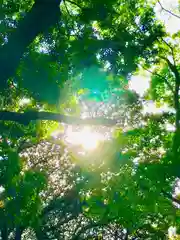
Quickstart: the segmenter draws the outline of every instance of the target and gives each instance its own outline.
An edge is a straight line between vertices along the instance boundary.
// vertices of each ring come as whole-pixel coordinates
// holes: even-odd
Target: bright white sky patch
[[[175,132],[176,129],[175,126],[169,123],[166,123],[165,126],[166,130],[170,132]]]
[[[135,91],[137,93],[142,97],[149,87],[150,85],[150,77],[149,79],[148,75],[144,76],[140,75],[134,75],[129,82],[129,87],[130,89]]]
[[[2,186],[0,186],[0,195],[3,191],[4,193],[5,188]]]
[[[146,101],[148,102],[144,103],[143,108],[143,113],[145,114],[149,113],[149,114],[153,113],[154,114],[162,114],[164,112],[168,112],[171,110],[168,106],[168,105],[165,104],[160,107],[157,107],[155,103],[156,102],[150,101]]]
[[[163,22],[166,28],[167,32],[171,33],[169,34],[173,34],[176,33],[179,29],[180,31],[180,19],[174,16],[173,16],[160,8],[162,7],[157,2],[155,9],[156,14],[157,18]],[[178,0],[160,0],[160,1],[162,5],[165,9],[169,10],[178,15],[180,15],[180,13],[178,11]]]
[[[161,6],[157,3],[155,8],[155,12],[158,19],[159,20],[163,22],[168,33],[173,34],[180,30],[180,19],[176,17],[175,17],[161,9]],[[136,92],[142,97],[148,88],[149,88],[150,76],[147,72],[147,75],[141,76],[143,75],[138,75],[132,76],[132,77],[129,83],[129,87]],[[178,12],[178,0],[160,0],[161,3],[164,8],[167,9],[180,16],[180,12]]]
[[[168,235],[170,239],[177,237],[176,236],[176,227],[170,226],[172,227],[169,227],[168,231]]]

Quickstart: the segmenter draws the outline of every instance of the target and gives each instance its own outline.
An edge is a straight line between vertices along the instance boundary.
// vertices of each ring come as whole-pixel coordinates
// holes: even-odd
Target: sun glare
[[[103,136],[100,136],[102,135],[95,132],[89,127],[84,127],[82,130],[74,132],[71,128],[68,129],[66,133],[67,137],[66,136],[66,141],[74,145],[79,145],[83,147],[83,149],[88,150],[95,150],[93,149],[97,148],[99,142],[102,140]]]
[[[87,150],[91,150],[95,149],[98,145],[99,139],[98,134],[91,132],[91,129],[87,127],[85,127],[79,134],[80,142],[83,148]]]

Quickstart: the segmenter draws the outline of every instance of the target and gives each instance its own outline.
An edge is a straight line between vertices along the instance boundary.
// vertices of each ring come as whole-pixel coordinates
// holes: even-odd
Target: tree
[[[178,47],[166,41],[166,35],[161,24],[155,21],[153,7],[144,0],[134,1],[67,1],[47,0],[19,1],[4,1],[1,7],[1,20],[2,33],[0,55],[0,62],[2,105],[0,114],[1,124],[1,186],[3,187],[1,205],[1,236],[4,240],[13,235],[14,239],[21,239],[31,229],[37,239],[82,239],[102,237],[103,233],[107,237],[130,239],[163,239],[166,235],[168,227],[177,223],[180,214],[173,204],[179,204],[178,196],[173,195],[172,185],[174,186],[179,175],[178,165],[179,153],[179,78]],[[71,124],[117,125],[111,142],[105,141],[100,144],[99,148],[83,156],[76,154],[64,143],[62,138],[52,139],[48,133],[63,126],[51,121],[53,120]],[[156,65],[152,75],[151,88],[147,97],[166,102],[176,110],[176,114],[163,114],[159,116],[143,116],[142,111],[142,100],[133,92],[127,89],[128,81],[133,73],[138,70],[140,64],[149,71],[149,66]],[[90,113],[89,108],[97,102],[98,110],[88,119],[82,119],[84,108]],[[167,121],[177,124],[174,136],[164,128]],[[21,104],[23,97],[30,100],[28,104]],[[171,54],[174,63],[169,60]]]

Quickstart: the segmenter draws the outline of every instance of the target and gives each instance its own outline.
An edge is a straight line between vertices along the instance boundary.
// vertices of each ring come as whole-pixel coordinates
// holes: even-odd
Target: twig
[[[163,7],[160,1],[158,1],[159,4],[162,9],[163,10],[175,17],[179,18],[180,20],[180,16],[174,13],[167,9]]]

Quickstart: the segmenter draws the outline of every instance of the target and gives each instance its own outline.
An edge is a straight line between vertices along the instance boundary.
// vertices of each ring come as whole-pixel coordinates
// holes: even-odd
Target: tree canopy
[[[179,9],[169,9],[159,1],[133,0],[95,0],[2,0],[0,7],[0,173],[0,239],[5,240],[12,239],[17,240],[68,239],[72,240],[89,239],[122,239],[126,240],[155,239],[177,239],[180,228],[180,163],[180,102],[179,98],[180,78],[180,29],[173,34],[168,32],[164,23],[158,19],[156,8],[160,7],[161,11],[180,21]],[[133,76],[138,76],[137,86],[141,87],[144,75],[149,77],[149,87],[141,96],[129,86]],[[144,109],[147,104],[150,109]]]

